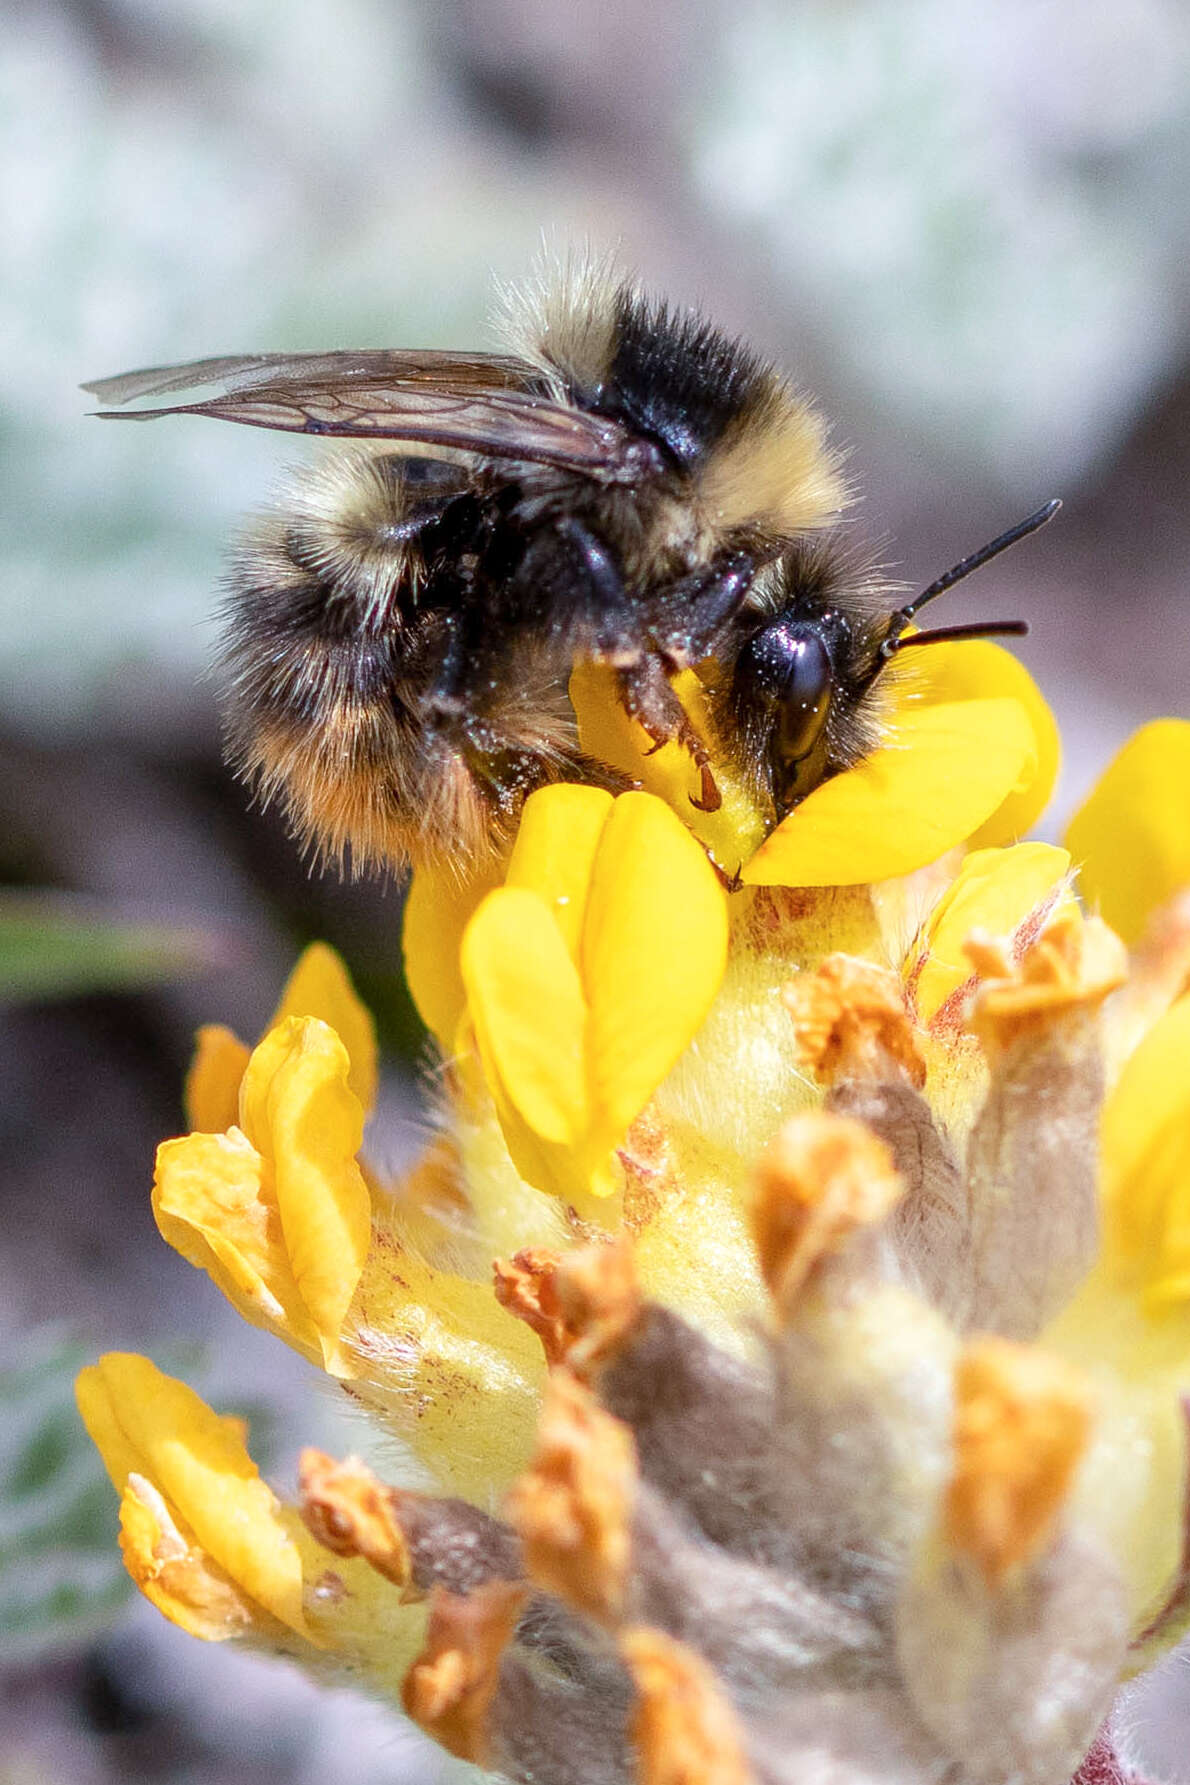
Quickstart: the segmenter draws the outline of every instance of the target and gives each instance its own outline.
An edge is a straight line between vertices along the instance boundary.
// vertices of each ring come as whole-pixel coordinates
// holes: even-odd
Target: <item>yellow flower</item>
[[[1089,1749],[1118,1684],[1177,1639],[1188,1620],[1186,1415],[1190,1349],[1190,871],[1166,811],[1183,737],[1175,725],[1120,758],[1061,848],[1018,840],[1038,813],[1057,767],[1052,724],[1028,677],[994,645],[933,647],[929,675],[894,689],[885,747],[817,791],[765,840],[747,788],[720,769],[721,811],[692,813],[689,760],[678,750],[649,755],[593,669],[576,672],[574,695],[586,744],[644,784],[622,795],[563,785],[533,795],[509,855],[470,879],[419,872],[410,892],[403,942],[413,996],[441,1051],[441,1131],[405,1182],[390,1185],[358,1158],[375,1069],[366,1018],[329,953],[297,976],[254,1051],[208,1030],[190,1086],[202,1131],[163,1146],[154,1201],[163,1233],[242,1309],[340,1380],[434,1481],[431,1493],[377,1479],[361,1461],[305,1453],[296,1506],[261,1484],[236,1429],[140,1360],[108,1360],[80,1381],[80,1403],[124,1501],[125,1553],[142,1590],[194,1633],[278,1647],[322,1674],[353,1670],[458,1755],[533,1785],[791,1783],[822,1764],[846,1778],[1067,1781]],[[1128,950],[1077,889],[1112,917],[1120,813],[1150,840],[1151,885],[1128,893]],[[709,706],[690,676],[682,698],[712,744]]]
[[[193,1391],[139,1355],[113,1353],[81,1372],[75,1388],[80,1412],[121,1500],[121,1546],[129,1572],[147,1598],[170,1620],[204,1641],[242,1640],[259,1649],[291,1655],[324,1679],[351,1678],[393,1695],[425,1637],[425,1613],[362,1561],[332,1559],[306,1527],[297,1507],[283,1504],[262,1479],[248,1452],[243,1421],[214,1413]]]
[[[248,1060],[238,1088],[238,1121],[221,1134],[195,1133],[159,1147],[152,1205],[161,1234],[193,1263],[206,1270],[248,1320],[282,1334],[337,1375],[351,1374],[340,1345],[341,1326],[361,1276],[370,1235],[370,1197],[357,1157],[362,1140],[363,1110],[349,1083],[350,1065],[346,1049],[329,1025],[313,1017],[287,1016],[265,1036]]]
[[[951,998],[971,981],[972,969],[963,947],[973,930],[985,930],[996,936],[1014,935],[1025,921],[1048,919],[1061,896],[1070,860],[1066,852],[1041,843],[1026,843],[1003,849],[978,849],[968,854],[953,882],[938,900],[916,937],[902,972],[920,1019],[930,1022]]]
[[[1190,1309],[1190,997],[1181,997],[1140,1043],[1105,1106],[1101,1126],[1103,1201],[1111,1256],[1138,1284],[1147,1309]]]
[[[1137,941],[1152,913],[1190,884],[1190,721],[1167,719],[1146,724],[1124,746],[1068,827],[1065,844],[1080,867],[1084,894],[1129,944]]]
[[[301,1558],[273,1497],[248,1456],[242,1422],[217,1416],[185,1385],[161,1373],[146,1358],[112,1353],[80,1374],[76,1390],[80,1413],[121,1496],[122,1545],[129,1570],[148,1597],[175,1622],[199,1636],[217,1640],[257,1626],[264,1633],[274,1622],[313,1642],[303,1607]]]
[[[441,941],[437,978],[421,968],[414,986],[423,1014],[447,1047],[458,1040],[458,1025],[465,1014],[511,1156],[523,1180],[586,1207],[588,1198],[611,1196],[623,1182],[613,1153],[705,1018],[724,971],[727,943],[726,897],[700,847],[664,803],[648,794],[609,795],[590,788],[562,786],[542,790],[529,799],[503,885],[487,893],[474,911],[440,898],[432,875],[419,875],[406,925],[406,957],[420,955],[430,910]],[[457,944],[447,925],[465,918]]]
[[[314,943],[303,952],[281,994],[277,1008],[264,1030],[266,1035],[290,1017],[315,1017],[337,1033],[349,1057],[348,1083],[367,1117],[375,1101],[377,1078],[377,1048],[372,1018],[355,994],[339,956],[324,944]],[[186,1083],[186,1112],[193,1130],[215,1133],[228,1129],[238,1121],[240,1087],[251,1051],[228,1029],[218,1024],[199,1029],[195,1055]]]

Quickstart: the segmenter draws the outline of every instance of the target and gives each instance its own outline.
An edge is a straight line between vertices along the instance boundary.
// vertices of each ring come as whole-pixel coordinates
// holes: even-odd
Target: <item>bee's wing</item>
[[[661,464],[658,449],[613,419],[559,403],[540,394],[540,374],[527,364],[509,356],[375,350],[304,355],[265,355],[205,360],[179,366],[147,369],[83,386],[103,401],[118,404],[211,383],[225,384],[225,391],[204,401],[124,412],[102,411],[104,419],[140,420],[181,413],[199,414],[255,426],[326,436],[387,439],[466,450],[480,455],[549,463],[605,481],[633,481]]]
[[[313,381],[352,384],[365,380],[376,383],[388,381],[476,386],[488,389],[528,387],[535,370],[518,358],[492,354],[372,349],[312,353],[243,355],[204,359],[171,366],[148,368],[86,383],[81,387],[106,403],[120,405],[141,397],[155,396],[217,383],[228,386],[228,394],[265,383],[288,382],[307,384]]]

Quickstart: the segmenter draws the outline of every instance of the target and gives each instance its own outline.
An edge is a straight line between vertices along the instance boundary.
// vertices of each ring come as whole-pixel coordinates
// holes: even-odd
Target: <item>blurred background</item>
[[[106,1347],[141,1349],[253,1423],[253,1448],[291,1480],[289,1435],[343,1449],[359,1440],[296,1362],[244,1326],[157,1237],[147,1203],[154,1144],[181,1127],[180,1087],[195,1023],[217,1019],[255,1037],[301,944],[318,935],[338,945],[380,1016],[389,1070],[372,1150],[393,1164],[417,1147],[420,1031],[399,978],[399,888],[309,875],[273,817],[252,810],[221,764],[208,659],[213,596],[229,531],[303,449],[281,436],[192,422],[114,430],[85,419],[78,381],[145,364],[254,349],[486,344],[494,281],[523,275],[543,239],[613,247],[649,281],[750,336],[818,396],[864,495],[863,524],[899,575],[917,586],[1055,493],[1065,498],[1059,521],[949,600],[947,620],[1024,615],[1035,630],[1021,648],[1063,722],[1068,758],[1047,834],[1053,835],[1137,721],[1190,710],[1190,298],[1190,12],[1182,0],[999,0],[966,8],[935,0],[6,0],[0,37],[0,605],[0,1143],[2,1155],[0,1534],[0,1785],[63,1781],[434,1782],[448,1775],[396,1720],[355,1700],[311,1693],[287,1670],[192,1643],[127,1594],[114,1549],[114,1500],[76,1426],[68,1387],[75,1366]],[[1176,1718],[1190,1716],[1190,1678],[1175,1663],[1135,1711],[1153,1762],[1190,1781]]]

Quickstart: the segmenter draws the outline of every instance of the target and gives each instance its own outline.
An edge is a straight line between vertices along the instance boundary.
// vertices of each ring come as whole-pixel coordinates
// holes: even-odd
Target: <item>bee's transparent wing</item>
[[[228,394],[274,382],[301,384],[325,382],[348,385],[359,382],[435,383],[491,389],[528,387],[538,374],[525,362],[514,357],[491,354],[377,349],[363,349],[313,353],[244,355],[204,359],[171,366],[148,368],[84,384],[82,388],[106,403],[120,405],[141,397],[156,396],[216,383],[228,386]]]
[[[660,465],[659,450],[614,419],[562,404],[541,393],[541,373],[510,356],[380,350],[315,354],[242,356],[139,371],[83,386],[102,401],[119,404],[216,382],[227,388],[207,400],[149,409],[100,412],[105,419],[142,420],[173,414],[200,414],[253,426],[332,437],[390,439],[414,445],[441,446],[488,456],[547,463],[605,481],[633,481]]]

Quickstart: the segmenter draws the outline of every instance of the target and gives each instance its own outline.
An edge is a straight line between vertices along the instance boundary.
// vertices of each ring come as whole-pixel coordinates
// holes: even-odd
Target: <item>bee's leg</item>
[[[443,616],[445,634],[433,678],[426,692],[427,705],[433,716],[435,728],[449,729],[451,722],[459,719],[466,714],[465,688],[469,667],[469,653],[461,613],[449,612]]]
[[[578,576],[572,577],[571,586],[578,594],[580,612],[575,616],[588,636],[587,644],[593,658],[619,669],[633,664],[639,656],[639,615],[628,595],[619,566],[605,544],[584,523],[569,515],[556,522],[555,532],[568,549],[568,555],[577,560]]]
[[[655,751],[672,740],[686,749],[700,773],[700,798],[691,797],[691,803],[698,810],[709,812],[717,811],[722,802],[706,745],[693,725],[668,679],[664,662],[657,655],[645,655],[634,665],[619,670],[617,676],[620,698],[629,716],[637,721],[652,740]]]
[[[430,695],[430,738],[459,753],[492,816],[501,827],[512,827],[527,796],[546,783],[569,780],[619,793],[634,786],[630,777],[577,749],[572,740],[561,734],[527,741],[514,711],[511,718],[498,701],[477,710],[467,696],[484,661],[480,629],[454,612],[447,616],[446,634]]]
[[[757,571],[757,561],[748,553],[734,551],[710,562],[664,589],[653,607],[658,617],[649,630],[670,672],[686,668],[710,655],[717,633],[740,609]]]

